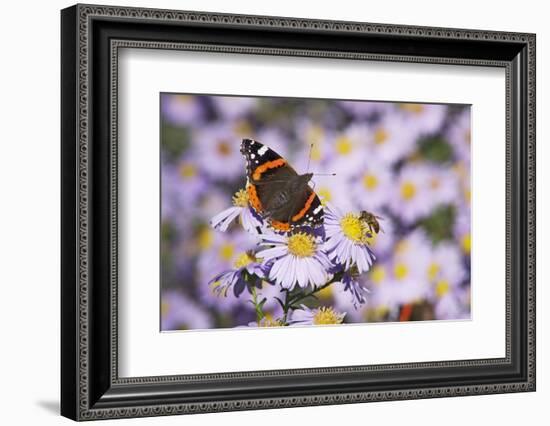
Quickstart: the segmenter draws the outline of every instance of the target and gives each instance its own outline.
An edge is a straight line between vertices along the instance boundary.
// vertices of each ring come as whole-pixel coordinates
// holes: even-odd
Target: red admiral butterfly
[[[243,139],[241,146],[241,152],[247,160],[247,191],[250,204],[256,213],[268,222],[272,228],[278,231],[287,232],[298,227],[307,226],[314,228],[323,225],[323,207],[318,197],[309,184],[313,174],[309,173],[300,175],[289,165],[287,161],[273,150],[257,141],[249,139]]]

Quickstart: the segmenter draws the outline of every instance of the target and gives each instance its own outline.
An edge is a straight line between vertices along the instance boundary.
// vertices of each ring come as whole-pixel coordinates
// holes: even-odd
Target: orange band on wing
[[[254,171],[252,177],[255,181],[259,180],[262,174],[267,170],[283,166],[286,162],[283,158],[279,158],[279,159],[267,162],[257,167]]]
[[[273,228],[280,231],[286,232],[290,230],[290,224],[288,223],[271,220],[271,222],[270,223]]]
[[[297,221],[301,219],[304,216],[311,206],[311,205],[315,198],[315,193],[312,191],[306,202],[304,207],[295,215],[292,217],[292,221]]]
[[[248,184],[247,189],[248,196],[250,205],[258,212],[262,212],[263,208],[259,198],[257,194],[256,187],[252,184]]]

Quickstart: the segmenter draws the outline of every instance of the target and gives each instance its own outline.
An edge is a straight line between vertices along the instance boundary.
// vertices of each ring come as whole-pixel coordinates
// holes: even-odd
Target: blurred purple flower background
[[[252,271],[260,266],[245,262],[255,244],[253,236],[229,222],[242,220],[255,221],[236,206],[229,218],[219,214],[232,206],[232,197],[246,185],[245,161],[239,151],[242,138],[256,139],[285,157],[298,173],[309,172],[336,176],[314,176],[311,184],[323,202],[343,213],[366,210],[379,216],[382,230],[368,239],[368,250],[377,258],[365,273],[355,276],[348,275],[301,302],[304,308],[291,314],[290,324],[316,324],[327,316],[341,323],[463,319],[470,319],[470,110],[468,106],[312,99],[186,95],[162,93],[161,102],[161,330],[174,330],[279,325],[281,306],[273,301],[281,297],[281,287],[258,279],[251,290],[258,300],[266,299],[263,309],[265,317],[259,322],[254,304],[242,294],[246,286],[235,274],[239,271]],[[228,232],[214,230],[209,222],[217,216]],[[222,287],[209,285],[215,277],[222,277]]]

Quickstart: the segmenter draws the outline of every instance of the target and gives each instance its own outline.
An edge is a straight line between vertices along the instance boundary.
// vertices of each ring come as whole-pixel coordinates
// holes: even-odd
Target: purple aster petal
[[[211,220],[210,223],[212,227],[223,232],[226,232],[231,222],[237,218],[241,212],[243,208],[241,207],[231,207],[214,216]]]

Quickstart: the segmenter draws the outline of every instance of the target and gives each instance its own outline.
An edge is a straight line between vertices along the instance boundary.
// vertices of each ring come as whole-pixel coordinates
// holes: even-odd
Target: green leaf
[[[451,161],[453,156],[453,152],[452,148],[447,141],[443,137],[437,136],[430,136],[432,137],[427,137],[419,141],[419,151],[422,156],[426,159],[433,162],[439,163],[443,163]]]
[[[456,213],[453,205],[444,205],[435,209],[434,212],[420,223],[431,239],[433,243],[438,243],[443,240],[452,239],[453,235],[453,226]]]

